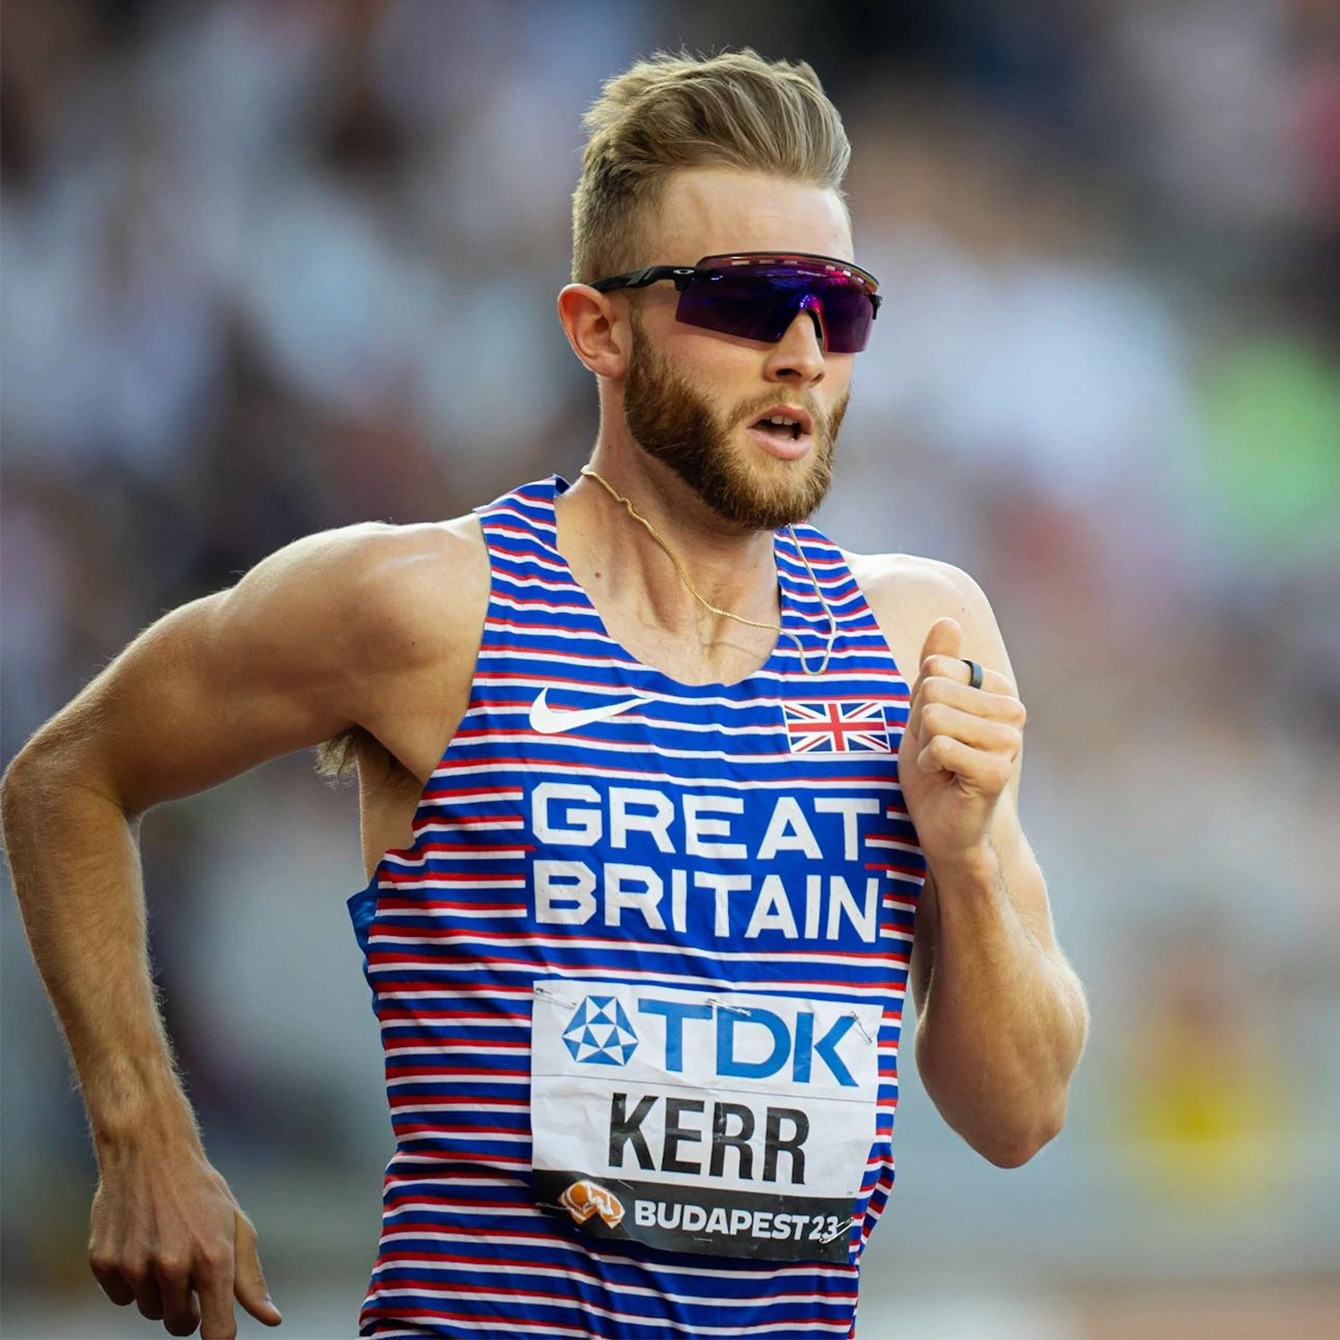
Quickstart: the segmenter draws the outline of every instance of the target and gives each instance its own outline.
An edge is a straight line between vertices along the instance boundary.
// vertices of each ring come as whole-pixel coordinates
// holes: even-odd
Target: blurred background
[[[907,1065],[895,1199],[866,1259],[862,1340],[1085,1340],[1340,1336],[1340,239],[1340,5],[1331,0],[852,0],[826,3],[684,0],[10,0],[0,17],[3,759],[140,629],[173,605],[223,586],[295,536],[367,518],[407,522],[456,515],[530,477],[579,469],[595,436],[595,391],[562,339],[553,298],[568,276],[568,200],[579,170],[580,117],[606,77],[659,47],[741,45],[813,63],[848,121],[858,259],[881,278],[887,301],[858,371],[836,488],[818,520],[848,547],[928,553],[974,572],[995,604],[1030,714],[1023,817],[1049,878],[1060,937],[1090,989],[1095,1025],[1064,1135],[1021,1171],[993,1170],[943,1127]],[[351,1334],[377,1242],[381,1168],[391,1151],[375,1027],[343,899],[362,886],[354,789],[327,787],[298,756],[150,816],[143,828],[153,949],[167,1011],[211,1153],[254,1218],[289,1340]],[[61,1045],[7,894],[3,901],[3,1335],[17,1337],[150,1335],[162,1329],[103,1301],[84,1259],[93,1166]]]

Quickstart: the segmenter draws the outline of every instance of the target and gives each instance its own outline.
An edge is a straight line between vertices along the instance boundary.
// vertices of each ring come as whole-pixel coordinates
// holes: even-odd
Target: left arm
[[[886,632],[901,630],[901,664],[911,664],[908,638],[925,629],[898,768],[905,799],[929,866],[917,916],[911,976],[918,1017],[915,1055],[925,1087],[947,1122],[979,1152],[999,1166],[1019,1166],[1059,1132],[1065,1118],[1068,1085],[1087,1036],[1088,1015],[1081,984],[1056,943],[1044,878],[1020,825],[1017,805],[1025,713],[1014,687],[1008,656],[986,597],[969,577],[944,564],[899,558],[867,588]],[[985,667],[980,689],[969,687],[969,669],[960,657],[971,657]]]
[[[1011,806],[1011,816],[996,823],[984,852],[977,859],[932,864],[917,913],[911,984],[919,1016],[915,1045],[918,1069],[926,1088],[945,1120],[979,1152],[1002,1168],[1021,1165],[1059,1133],[1065,1119],[1068,1085],[1086,1040],[1089,1018],[1081,984],[1054,939],[1044,879]]]

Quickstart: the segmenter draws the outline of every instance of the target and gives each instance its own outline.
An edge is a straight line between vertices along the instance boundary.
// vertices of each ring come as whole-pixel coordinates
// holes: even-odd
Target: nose
[[[769,380],[797,383],[806,386],[814,385],[823,379],[826,369],[820,313],[813,306],[805,305],[796,315],[782,337],[773,347],[767,359],[766,374]]]

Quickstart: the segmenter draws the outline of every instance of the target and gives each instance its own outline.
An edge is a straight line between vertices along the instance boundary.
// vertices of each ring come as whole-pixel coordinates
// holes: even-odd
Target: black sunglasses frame
[[[705,276],[711,272],[695,267],[677,267],[662,265],[648,267],[593,281],[589,286],[601,292],[645,287],[662,280],[672,280],[677,290],[683,292],[694,277]]]

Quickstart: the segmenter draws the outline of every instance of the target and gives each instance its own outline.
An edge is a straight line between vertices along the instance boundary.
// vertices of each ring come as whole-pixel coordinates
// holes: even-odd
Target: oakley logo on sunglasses
[[[770,343],[780,340],[800,312],[808,312],[816,319],[827,353],[855,353],[864,349],[881,300],[877,293],[878,280],[857,266],[835,258],[806,254],[743,253],[702,258],[695,266],[652,266],[595,281],[591,286],[602,292],[643,287],[669,279],[680,293],[675,319],[714,332]]]

